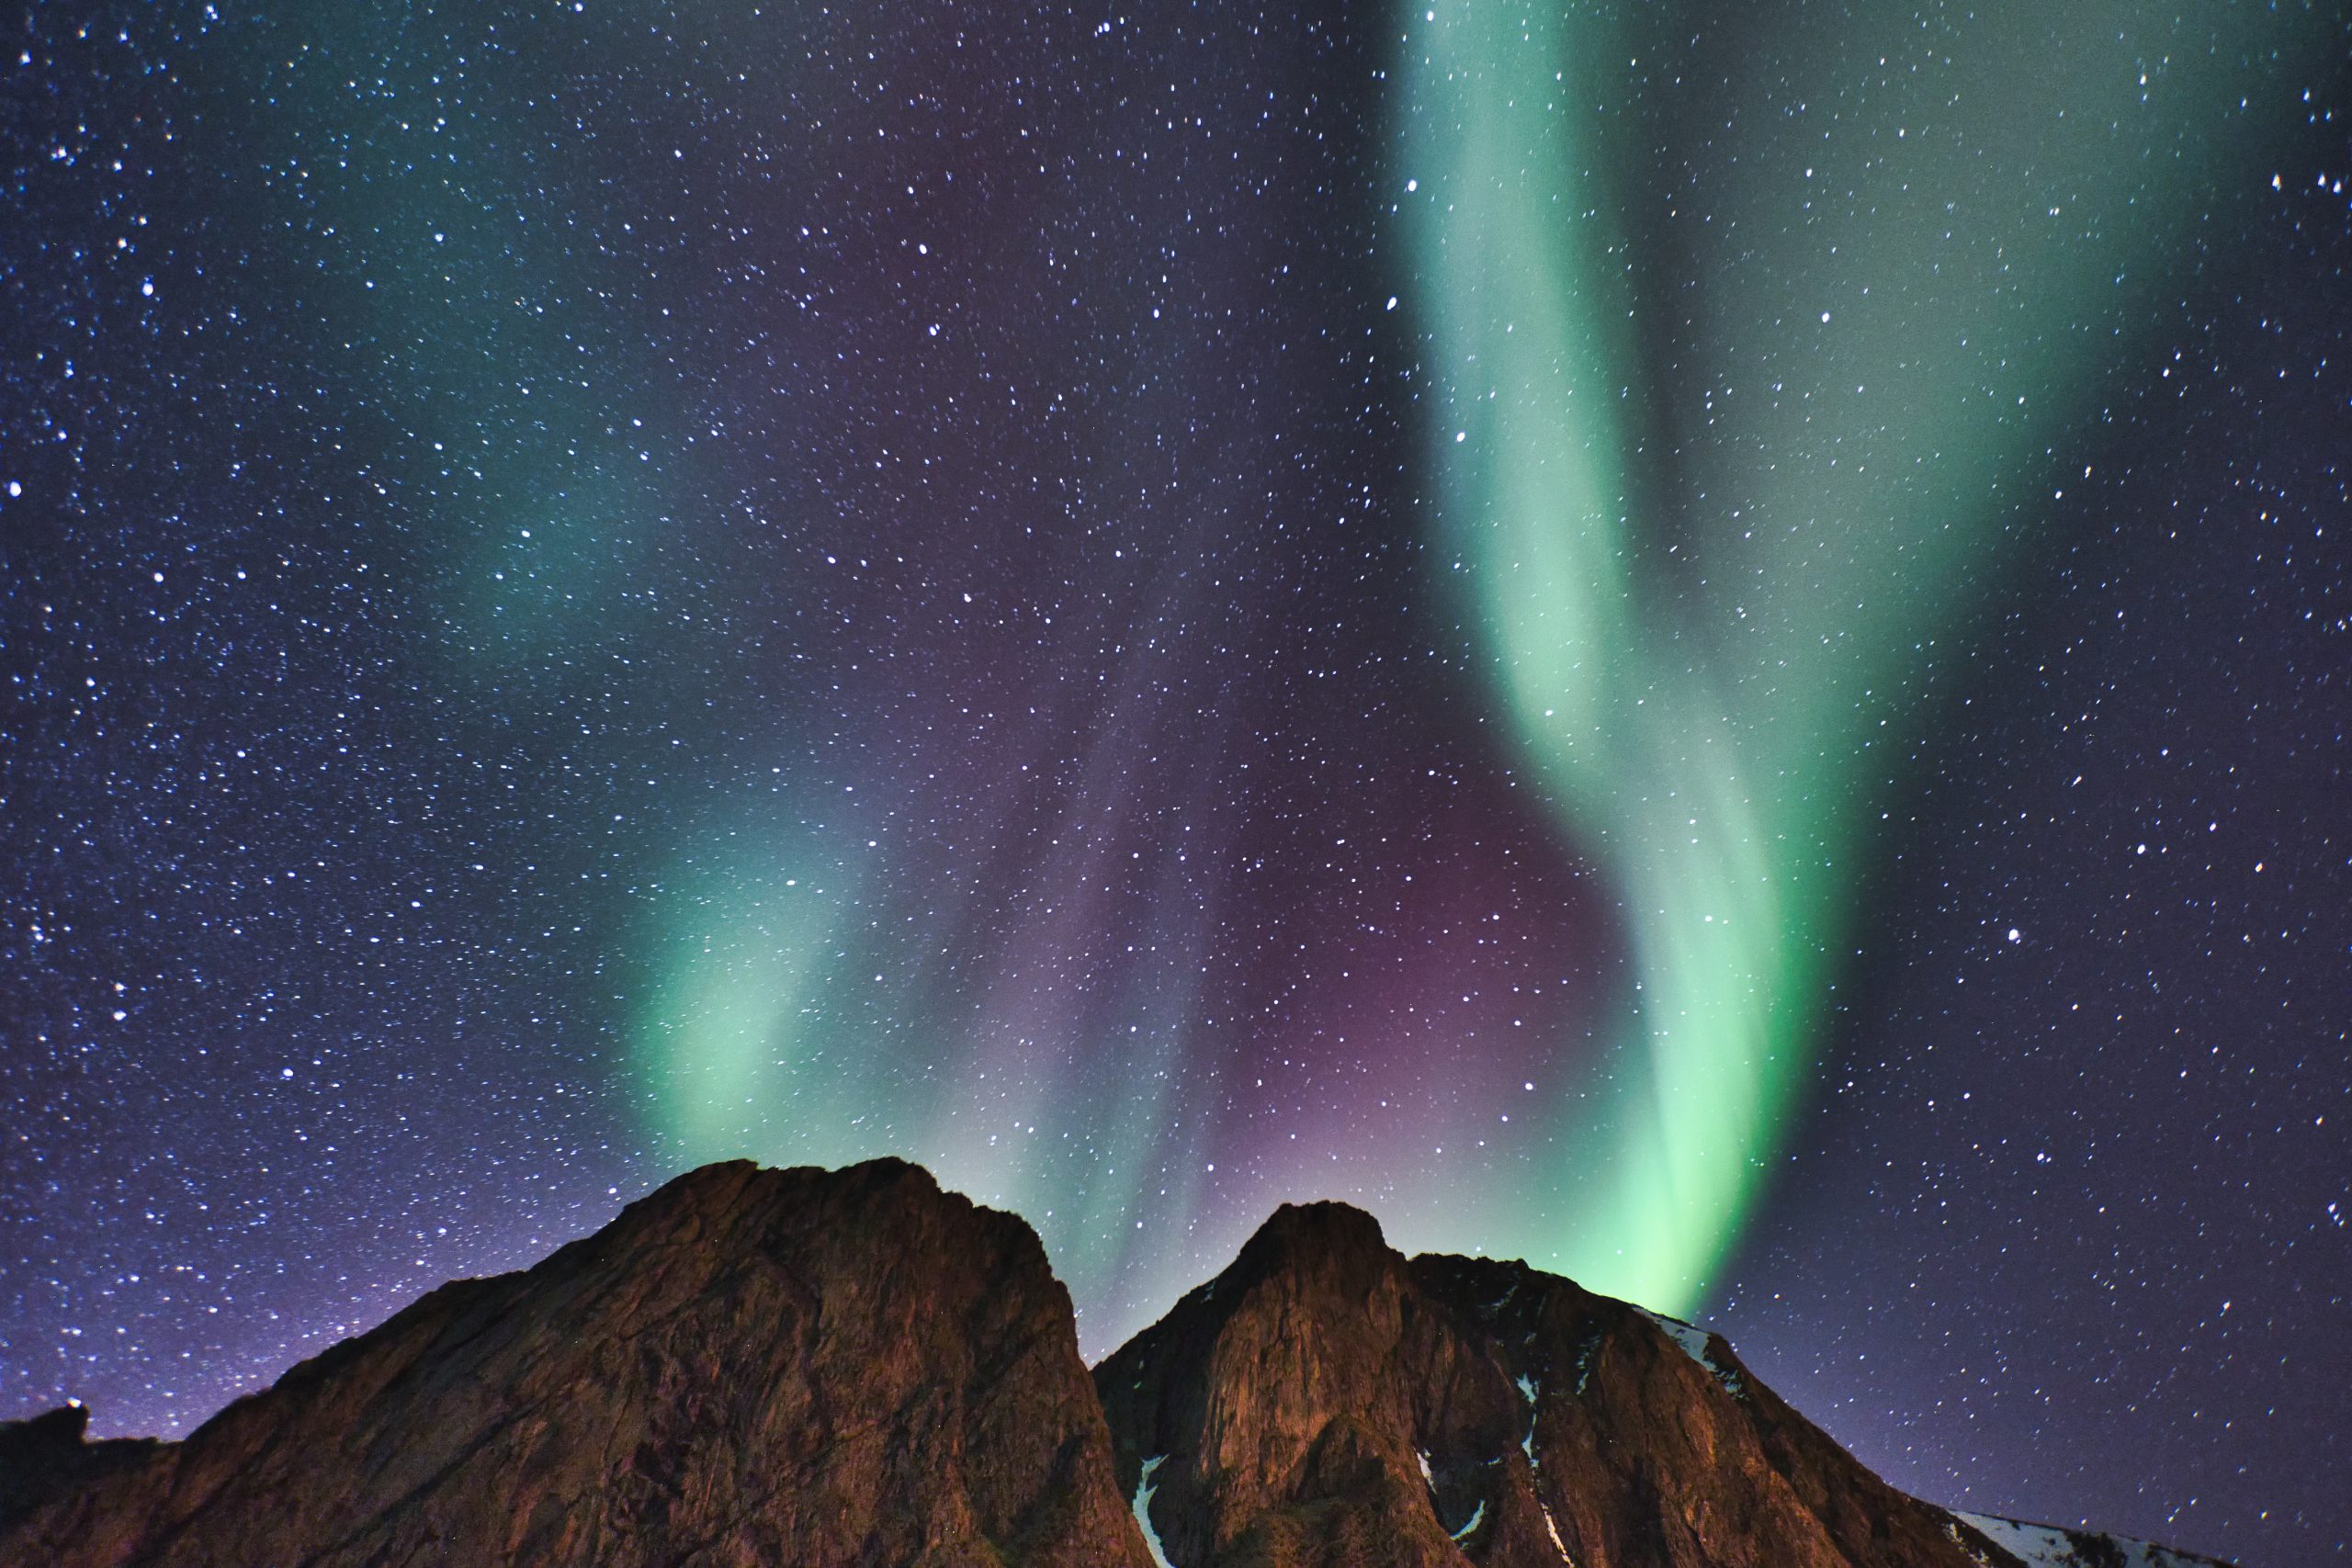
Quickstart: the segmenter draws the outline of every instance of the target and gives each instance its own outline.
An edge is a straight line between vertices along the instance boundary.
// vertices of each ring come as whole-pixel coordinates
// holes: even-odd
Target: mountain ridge
[[[1338,1201],[1281,1205],[1223,1270],[1090,1371],[1080,1358],[1069,1301],[1026,1223],[944,1190],[922,1167],[888,1159],[830,1171],[724,1163],[684,1174],[526,1270],[445,1285],[226,1408],[178,1442],[89,1438],[78,1407],[0,1426],[0,1565],[164,1568],[244,1562],[664,1564],[1112,1564],[1118,1568],[2210,1568],[2217,1561],[2116,1538],[1944,1510],[1888,1487],[1755,1378],[1724,1339],[1515,1262],[1395,1252],[1373,1215]]]

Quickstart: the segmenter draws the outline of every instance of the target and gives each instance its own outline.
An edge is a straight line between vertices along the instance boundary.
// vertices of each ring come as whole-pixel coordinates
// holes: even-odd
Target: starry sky
[[[1726,1331],[1757,1371],[1891,1480],[1939,1503],[2140,1533],[2274,1567],[2352,1554],[2342,1388],[2352,1312],[2352,23],[2334,6],[1578,5],[648,5],[253,6],[33,6],[0,42],[0,1418],[80,1397],[103,1433],[175,1432],[447,1277],[521,1266],[694,1163],[906,1156],[1037,1225],[1099,1357],[1217,1268],[1277,1201],[1331,1195],[1372,1207],[1400,1246],[1511,1255]]]

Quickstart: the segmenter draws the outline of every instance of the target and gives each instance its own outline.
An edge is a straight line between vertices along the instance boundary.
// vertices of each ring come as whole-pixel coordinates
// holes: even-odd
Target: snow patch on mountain
[[[1711,1336],[1708,1331],[1684,1322],[1637,1307],[1636,1311],[1670,1337],[1690,1359],[1705,1370],[1720,1384],[1736,1397],[1745,1397],[1745,1386],[1737,1372],[1716,1362],[1710,1353]]]
[[[1157,1488],[1150,1483],[1153,1474],[1165,1461],[1167,1455],[1147,1458],[1142,1464],[1137,1485],[1132,1503],[1132,1511],[1140,1527],[1152,1560],[1157,1568],[1172,1568],[1150,1517],[1149,1505]]]
[[[1995,1544],[2031,1568],[2213,1568],[2213,1560],[2129,1538],[2067,1529],[2064,1528],[1955,1511],[1953,1517],[1968,1524]]]

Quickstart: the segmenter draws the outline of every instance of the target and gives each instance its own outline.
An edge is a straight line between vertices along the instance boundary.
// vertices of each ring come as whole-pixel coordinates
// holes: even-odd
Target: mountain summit
[[[68,1567],[278,1563],[342,1568],[370,1564],[994,1564],[1150,1566],[1111,1472],[1109,1438],[1077,1347],[1070,1303],[1025,1224],[943,1191],[921,1168],[887,1160],[833,1173],[719,1164],[680,1178],[528,1271],[442,1287],[373,1330],[296,1368],[267,1392],[237,1402],[181,1442],[37,1508],[0,1540],[0,1562]]]
[[[1364,1564],[1606,1568],[1981,1568],[2015,1562],[2073,1568],[2066,1555],[2024,1556],[1995,1537],[2003,1521],[1971,1522],[1889,1488],[1752,1376],[1723,1339],[1516,1263],[1433,1255],[1408,1259],[1387,1247],[1373,1218],[1339,1203],[1281,1209],[1226,1270],[1100,1365],[1094,1376],[1116,1445],[1123,1483],[1152,1483],[1148,1514],[1168,1561],[1186,1568],[1343,1568]],[[2104,1537],[2062,1541],[2082,1568],[2134,1562]]]
[[[1723,1340],[1515,1263],[1395,1253],[1370,1214],[1329,1201],[1279,1209],[1227,1269],[1089,1374],[1079,1356],[1069,1301],[1026,1224],[944,1191],[919,1167],[882,1160],[834,1172],[720,1164],[682,1177],[526,1272],[448,1285],[224,1411],[180,1443],[87,1443],[78,1409],[0,1427],[0,1564],[93,1568],[439,1563],[700,1568],[754,1564],[1101,1568],[2187,1568],[2210,1562],[2116,1539],[1949,1513],[1888,1488],[1747,1373]]]

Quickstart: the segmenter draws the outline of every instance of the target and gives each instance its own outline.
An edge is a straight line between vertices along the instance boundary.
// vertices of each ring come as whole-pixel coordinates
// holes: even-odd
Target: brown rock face
[[[109,1474],[140,1468],[152,1461],[161,1445],[150,1438],[104,1440],[94,1443],[85,1438],[90,1412],[78,1404],[52,1410],[28,1420],[0,1422],[0,1531],[28,1516],[42,1505],[79,1490]]]
[[[1396,1254],[1369,1215],[1338,1203],[1281,1209],[1227,1270],[1095,1370],[1080,1364],[1069,1301],[1025,1224],[944,1192],[918,1167],[885,1160],[834,1172],[717,1165],[680,1179],[527,1272],[449,1285],[225,1411],[181,1443],[88,1442],[78,1407],[0,1426],[0,1568],[2224,1568],[2114,1538],[1944,1512],[1886,1487],[1748,1374],[1723,1341],[1514,1263]]]
[[[44,1487],[14,1529],[0,1526],[0,1562],[77,1568],[263,1564],[875,1565],[1150,1568],[1148,1555],[1114,1477],[1108,1434],[1077,1348],[1069,1302],[1024,1224],[944,1192],[920,1168],[887,1160],[834,1173],[717,1165],[676,1180],[529,1271],[436,1290],[379,1328],[295,1369],[268,1392],[239,1402],[179,1444],[156,1445],[102,1475],[45,1432],[24,1438],[80,1488]]]
[[[1884,1485],[1747,1373],[1724,1342],[1517,1264],[1432,1256],[1408,1260],[1386,1247],[1372,1217],[1340,1204],[1280,1210],[1229,1269],[1095,1371],[1127,1488],[1154,1458],[1150,1517],[1170,1561],[1182,1568],[1349,1568],[1478,1563],[1509,1568],[2007,1568],[2018,1561],[1971,1527]]]

